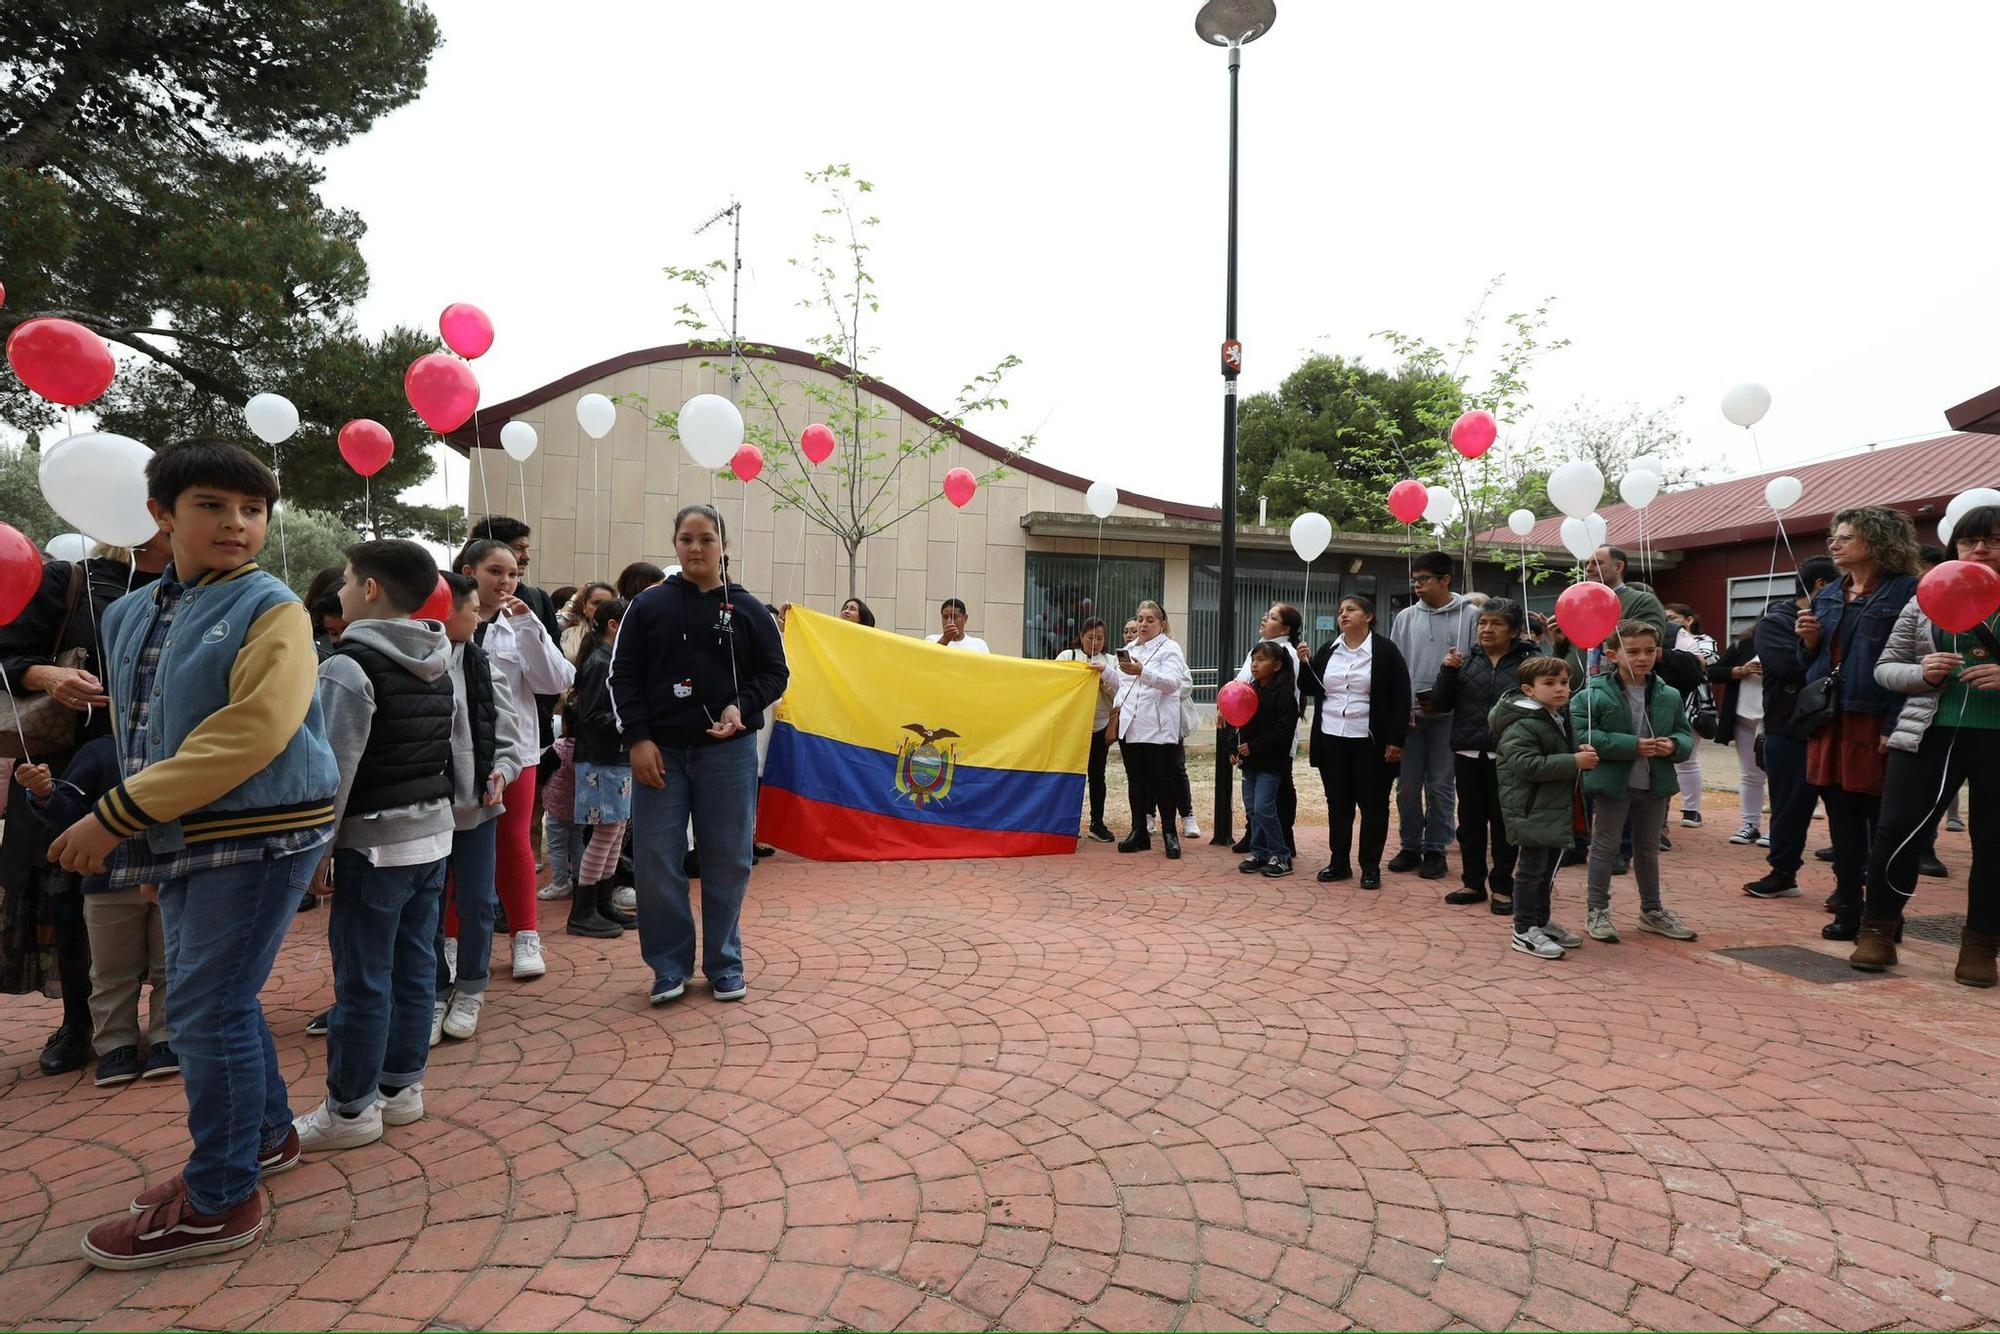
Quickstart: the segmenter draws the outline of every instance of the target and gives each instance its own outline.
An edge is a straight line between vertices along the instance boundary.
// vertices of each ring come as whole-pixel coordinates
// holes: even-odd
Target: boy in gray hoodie
[[[1396,614],[1389,636],[1408,665],[1414,702],[1412,726],[1402,752],[1397,791],[1400,826],[1400,850],[1387,869],[1396,874],[1417,870],[1424,879],[1441,879],[1449,873],[1444,851],[1456,838],[1455,804],[1456,762],[1451,743],[1451,712],[1433,712],[1432,693],[1444,656],[1454,648],[1461,654],[1471,653],[1479,608],[1451,589],[1454,561],[1442,551],[1418,555],[1412,563],[1412,588],[1416,599]]]
[[[328,1098],[294,1121],[303,1151],[357,1147],[381,1139],[384,1124],[404,1125],[422,1116],[421,1088],[436,993],[434,939],[454,825],[452,755],[455,701],[443,628],[437,622],[409,620],[437,586],[436,561],[415,542],[389,539],[351,546],[340,598],[347,625],[340,646],[319,667],[318,697],[339,774],[332,864],[337,870],[328,927],[336,1000],[328,1031]],[[314,892],[324,892],[330,866],[323,862]]]

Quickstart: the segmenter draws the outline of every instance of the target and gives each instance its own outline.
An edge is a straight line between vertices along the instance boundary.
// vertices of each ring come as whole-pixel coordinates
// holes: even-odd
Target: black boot
[[[612,900],[617,888],[615,880],[604,880],[595,887],[598,899],[597,906],[599,915],[624,929],[631,929],[636,927],[638,920],[635,913],[628,913],[616,907]]]
[[[65,1024],[57,1030],[46,1043],[40,1054],[38,1065],[44,1075],[56,1076],[83,1068],[92,1058],[91,1030],[88,1026],[80,1027],[73,1024]]]
[[[1162,840],[1166,857],[1172,860],[1181,859],[1181,847],[1179,835],[1171,819],[1163,818],[1161,824]]]
[[[1134,853],[1149,850],[1151,845],[1144,823],[1136,823],[1131,833],[1117,844],[1117,851],[1121,853]]]
[[[578,886],[572,897],[566,930],[568,934],[597,938],[615,938],[623,935],[624,929],[621,924],[605,917],[599,910],[599,901],[608,898],[611,888],[609,881],[585,886]]]

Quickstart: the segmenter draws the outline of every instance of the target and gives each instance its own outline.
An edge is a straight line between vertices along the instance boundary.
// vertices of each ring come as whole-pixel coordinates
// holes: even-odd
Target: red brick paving
[[[1736,891],[1760,863],[1717,831],[1675,831],[1668,900],[1703,932],[1691,947],[1636,933],[1549,964],[1509,952],[1497,918],[1438,903],[1445,884],[1393,876],[1384,892],[1237,876],[1232,857],[1204,845],[1179,865],[1089,844],[1074,859],[814,867],[785,857],[759,868],[746,920],[753,992],[747,1003],[646,1007],[635,943],[548,936],[549,975],[522,986],[498,976],[476,1040],[435,1049],[422,1122],[272,1181],[272,1229],[244,1256],[138,1274],[96,1273],[77,1257],[81,1231],[182,1162],[181,1093],[172,1083],[105,1090],[32,1072],[55,1006],[19,998],[0,1010],[0,1325],[57,1328],[1105,1328],[1976,1327],[2000,1323],[2000,996],[1953,985],[1949,949],[1911,940],[1898,978],[1817,987],[1716,955],[1727,945],[1818,942],[1820,884],[1798,900],[1756,903]],[[300,918],[265,999],[301,1109],[323,1090],[324,1048],[302,1029],[329,997],[323,914]],[[1563,872],[1557,917],[1580,927],[1581,872]],[[1918,911],[1958,910],[1956,887],[1926,880]],[[1943,856],[1963,876],[1966,840],[1946,835]],[[1635,893],[1620,879],[1616,913],[1632,928]]]

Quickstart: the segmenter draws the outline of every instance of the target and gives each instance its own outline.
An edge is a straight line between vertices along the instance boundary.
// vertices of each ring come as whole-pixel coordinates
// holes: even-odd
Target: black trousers
[[[1171,746],[1176,773],[1172,794],[1176,803],[1179,816],[1186,817],[1193,814],[1193,803],[1190,778],[1187,772],[1185,743],[1176,743]]]
[[[1458,842],[1461,850],[1462,883],[1469,890],[1487,890],[1503,899],[1512,895],[1517,849],[1507,840],[1499,797],[1497,759],[1491,756],[1475,757],[1454,754],[1457,795]],[[1490,872],[1488,865],[1489,847],[1491,854]]]
[[[1297,850],[1295,834],[1295,825],[1297,810],[1297,793],[1294,777],[1294,764],[1288,763],[1282,775],[1277,797],[1277,812],[1283,840],[1290,854],[1295,857]]]
[[[1159,814],[1164,829],[1175,828],[1178,785],[1182,762],[1180,745],[1176,743],[1138,743],[1121,740],[1120,745],[1125,760],[1132,796],[1133,832],[1144,832],[1146,816],[1155,812]]]
[[[1806,781],[1806,742],[1765,731],[1765,761],[1771,808],[1769,831],[1771,845],[1766,860],[1774,871],[1795,876],[1803,865],[1807,836],[1820,790]]]
[[[1388,834],[1390,789],[1398,768],[1381,760],[1380,752],[1372,738],[1319,737],[1322,752],[1321,777],[1326,796],[1329,818],[1330,866],[1351,870],[1350,851],[1357,809],[1360,816],[1359,864],[1366,871],[1378,870]]]
[[[1818,789],[1821,801],[1825,804],[1834,853],[1836,913],[1843,919],[1857,918],[1861,913],[1871,847],[1882,801],[1879,796],[1854,793],[1838,787],[1825,786]]]
[[[1102,825],[1104,821],[1107,788],[1106,771],[1109,742],[1107,729],[1100,729],[1092,733],[1087,768],[1087,779],[1090,808],[1090,821],[1092,825]]]
[[[1978,728],[1931,727],[1926,732],[1917,752],[1890,751],[1879,819],[1868,863],[1866,909],[1868,917],[1899,918],[1916,888],[1916,862],[1961,781],[1968,786],[1967,824],[1972,843],[1972,865],[1968,880],[1967,928],[2000,935],[2000,818],[1979,819],[1992,784],[2000,777],[2000,731]]]

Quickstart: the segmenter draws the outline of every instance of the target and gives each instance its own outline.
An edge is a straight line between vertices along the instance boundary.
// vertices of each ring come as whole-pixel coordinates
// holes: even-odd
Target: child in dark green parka
[[[1569,665],[1561,658],[1541,656],[1524,661],[1517,670],[1519,689],[1503,695],[1488,714],[1488,726],[1497,740],[1498,789],[1508,838],[1518,849],[1513,888],[1514,920],[1512,949],[1542,958],[1561,958],[1567,944],[1581,944],[1580,938],[1551,922],[1551,888],[1563,851],[1573,844],[1575,778],[1597,766],[1598,757],[1593,747],[1575,745],[1567,709],[1571,691]]]

